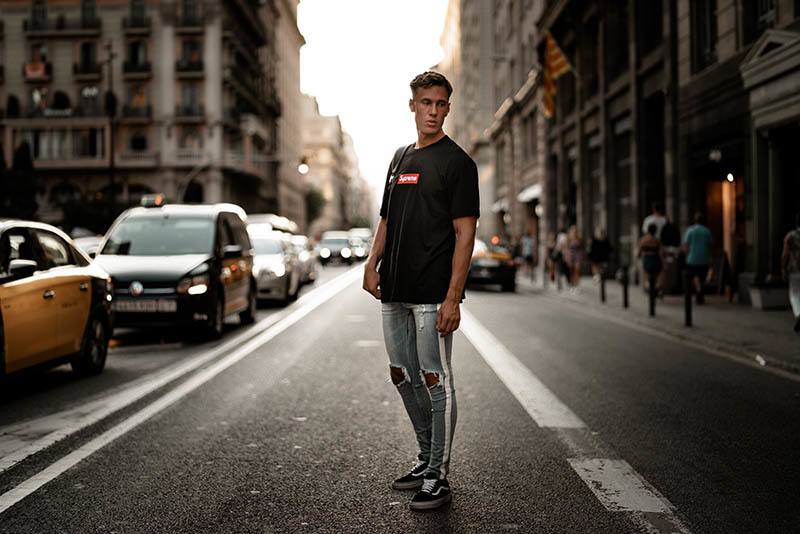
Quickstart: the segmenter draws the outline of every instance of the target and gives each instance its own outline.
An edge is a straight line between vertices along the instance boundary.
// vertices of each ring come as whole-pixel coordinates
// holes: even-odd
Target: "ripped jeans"
[[[455,390],[452,379],[451,360],[452,334],[442,338],[435,328],[439,304],[412,304],[391,302],[382,304],[382,312],[384,339],[390,362],[390,368],[402,370],[403,381],[396,385],[414,429],[419,449],[419,459],[429,463],[425,475],[446,478],[449,471],[450,452],[457,415]],[[430,378],[426,384],[426,374]]]

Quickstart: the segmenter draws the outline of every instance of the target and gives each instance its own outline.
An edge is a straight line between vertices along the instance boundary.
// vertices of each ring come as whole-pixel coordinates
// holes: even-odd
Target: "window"
[[[37,261],[35,250],[27,230],[22,228],[12,228],[4,233],[0,239],[0,278],[9,276],[10,261],[18,259]]]
[[[180,147],[188,149],[198,149],[202,147],[202,137],[200,131],[196,128],[186,128],[182,133],[180,140]]]
[[[50,232],[36,229],[35,233],[43,253],[43,269],[49,269],[69,265],[73,263],[69,246],[65,241],[58,236]]]
[[[181,0],[180,4],[181,10],[182,20],[187,23],[198,22],[200,17],[199,4],[197,0]]]
[[[142,22],[145,20],[146,14],[145,4],[144,0],[131,0],[130,9],[130,16],[133,21]]]
[[[692,0],[691,7],[692,62],[693,72],[698,72],[717,61],[717,19],[716,0]]]
[[[199,89],[197,83],[183,83],[181,89],[181,101],[184,111],[194,113],[199,111]]]
[[[84,115],[95,116],[100,114],[99,93],[99,87],[92,85],[88,86],[84,86],[80,92],[80,109]]]
[[[131,151],[136,152],[143,152],[147,150],[148,146],[147,136],[144,132],[140,131],[136,131],[131,134],[129,142],[129,146]]]
[[[128,43],[128,62],[133,65],[142,66],[146,64],[147,60],[146,46],[144,42],[139,40],[135,40]]]
[[[757,40],[764,31],[769,28],[774,26],[775,20],[775,0],[751,0],[742,3],[743,40],[745,45],[749,44]]]
[[[582,94],[582,99],[585,101],[597,94],[599,77],[598,68],[599,62],[598,23],[597,19],[593,18],[587,22],[581,35],[582,43],[580,47],[581,57],[581,67],[583,79],[581,86]]]
[[[182,44],[182,61],[186,63],[197,64],[201,59],[201,47],[199,41],[192,39],[185,39]]]
[[[654,50],[660,45],[663,40],[663,4],[662,0],[638,0],[637,7],[638,11],[637,16],[638,45],[642,55],[646,55]]]
[[[81,43],[80,50],[80,66],[84,69],[88,67],[95,67],[97,64],[96,47],[96,43],[92,42],[85,42]]]
[[[94,21],[97,19],[96,6],[95,0],[82,0],[81,5],[81,18],[84,23]]]
[[[47,19],[47,6],[45,0],[34,0],[32,7],[31,17],[32,19],[32,26],[35,28],[46,27]]]
[[[148,101],[145,86],[143,83],[134,83],[129,86],[129,97],[128,101],[129,105],[132,109],[140,110],[146,108]]]
[[[606,77],[608,82],[612,82],[628,70],[629,57],[628,56],[628,15],[627,2],[620,2],[616,8],[608,10],[606,29]]]

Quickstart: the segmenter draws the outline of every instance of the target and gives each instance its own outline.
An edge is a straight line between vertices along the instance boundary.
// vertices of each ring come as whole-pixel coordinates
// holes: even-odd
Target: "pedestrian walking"
[[[554,232],[549,232],[545,244],[545,251],[546,255],[545,260],[548,277],[551,283],[555,283],[557,274],[558,264],[558,253],[556,245],[556,236]]]
[[[656,235],[658,228],[655,223],[651,223],[647,228],[647,232],[640,240],[638,246],[638,255],[641,259],[642,263],[642,268],[646,275],[645,281],[648,291],[661,294],[661,289],[658,284],[658,278],[663,269],[664,259],[662,244]]]
[[[800,211],[795,216],[795,228],[787,233],[784,239],[782,255],[782,269],[784,277],[789,282],[789,294],[792,311],[795,317],[794,332],[800,332]]]
[[[694,224],[687,229],[683,239],[683,244],[686,254],[686,268],[688,271],[690,283],[694,284],[696,293],[696,302],[699,306],[704,303],[704,287],[710,264],[710,247],[712,240],[712,236],[710,231],[705,225],[705,217],[702,212],[697,212],[694,216]]]
[[[598,228],[590,243],[588,253],[588,258],[590,262],[593,275],[595,280],[599,282],[601,277],[605,274],[612,250],[612,247],[603,228]]]
[[[584,245],[583,240],[578,232],[576,225],[572,225],[569,229],[567,237],[567,250],[566,259],[568,266],[568,280],[573,291],[577,290],[580,282],[581,270],[584,258]]]
[[[535,264],[535,258],[534,258],[536,247],[536,242],[535,238],[531,234],[529,230],[523,235],[520,241],[521,253],[527,271],[531,281],[534,282]]]
[[[399,393],[415,432],[418,448],[416,465],[406,474],[393,481],[390,487],[400,490],[420,489],[409,502],[412,511],[436,508],[451,500],[452,494],[448,480],[457,406],[451,363],[453,332],[458,328],[466,278],[472,253],[479,208],[477,164],[441,129],[450,108],[451,83],[439,73],[428,71],[412,79],[409,106],[414,115],[417,132],[417,142],[397,150],[391,162],[380,210],[380,219],[370,254],[365,266],[363,288],[381,301],[384,338],[389,358],[390,376]]]
[[[570,273],[568,259],[568,255],[569,251],[568,246],[569,241],[567,233],[564,229],[559,229],[555,242],[554,261],[556,264],[556,280],[558,292],[562,287],[562,278],[566,278],[569,282]]]
[[[642,232],[644,236],[648,233],[648,229],[651,224],[655,224],[657,228],[655,236],[659,239],[661,239],[661,233],[668,220],[664,214],[664,208],[662,202],[654,202],[652,205],[652,213],[645,218],[642,225]]]

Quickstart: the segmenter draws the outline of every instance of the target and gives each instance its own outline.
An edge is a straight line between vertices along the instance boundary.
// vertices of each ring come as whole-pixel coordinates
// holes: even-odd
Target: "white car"
[[[249,231],[255,253],[253,270],[257,288],[257,296],[259,300],[276,300],[285,305],[297,298],[301,284],[300,274],[297,257],[288,235],[282,232],[259,232]]]
[[[318,263],[317,259],[313,252],[313,248],[310,241],[306,235],[293,235],[290,239],[297,255],[301,283],[310,283],[315,281],[318,275],[317,271]]]

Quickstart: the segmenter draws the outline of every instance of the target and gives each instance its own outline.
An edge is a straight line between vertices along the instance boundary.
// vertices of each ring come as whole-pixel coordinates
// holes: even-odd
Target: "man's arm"
[[[442,337],[446,336],[456,330],[460,323],[460,304],[472,255],[474,244],[477,221],[477,217],[461,217],[453,220],[456,237],[455,248],[452,263],[452,272],[446,297],[439,310],[437,317],[437,329]]]
[[[365,264],[363,282],[362,288],[373,295],[376,299],[380,299],[381,295],[379,286],[380,278],[378,271],[378,265],[384,253],[387,229],[386,226],[386,219],[381,218],[376,231],[369,256]]]
[[[780,261],[782,275],[785,280],[788,280],[788,269],[787,269],[789,261],[789,246],[790,234],[787,234],[783,242],[783,248],[781,256],[781,263]]]

